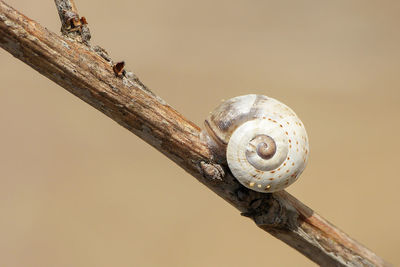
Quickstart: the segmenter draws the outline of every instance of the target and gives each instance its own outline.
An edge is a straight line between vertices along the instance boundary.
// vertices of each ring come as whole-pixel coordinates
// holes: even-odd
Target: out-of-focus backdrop
[[[324,1],[290,0],[268,1],[224,1],[144,0],[76,1],[80,15],[87,17],[93,37],[92,43],[102,45],[115,60],[126,60],[127,69],[134,71],[144,83],[184,115],[200,125],[209,112],[223,99],[250,93],[264,94],[279,99],[294,109],[306,125],[310,137],[311,157],[303,176],[287,190],[356,239],[395,265],[400,264],[398,207],[400,200],[399,150],[400,112],[400,1]],[[249,220],[154,149],[108,118],[4,51],[0,49],[0,266],[19,266],[241,266],[315,266],[312,262],[291,248],[260,230]],[[53,31],[59,32],[60,23],[53,1],[6,0],[6,2]]]

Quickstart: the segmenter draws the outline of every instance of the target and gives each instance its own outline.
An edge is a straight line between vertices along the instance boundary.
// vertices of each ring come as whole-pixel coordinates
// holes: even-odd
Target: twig
[[[91,36],[89,29],[87,25],[86,17],[79,17],[79,15],[75,4],[73,0],[54,0],[57,8],[58,12],[62,25],[61,30],[62,34],[70,38],[86,44],[90,44],[89,43]]]
[[[185,118],[148,89],[131,73],[121,70],[120,76],[114,73],[111,61],[103,50],[89,47],[78,42],[51,32],[7,5],[0,0],[0,46],[16,57],[108,116],[150,144],[184,169],[217,194],[239,210],[245,216],[252,218],[259,227],[291,246],[318,264],[325,266],[389,266],[383,259],[348,236],[340,230],[325,220],[288,193],[284,191],[272,194],[263,194],[252,191],[240,185],[231,175],[226,166],[216,161],[214,155],[202,140],[200,128]]]

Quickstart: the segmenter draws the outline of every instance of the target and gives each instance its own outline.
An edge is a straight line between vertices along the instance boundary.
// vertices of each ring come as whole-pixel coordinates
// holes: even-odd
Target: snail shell
[[[294,112],[284,104],[274,99],[261,95],[250,94],[233,98],[222,103],[211,113],[205,122],[206,130],[211,140],[210,144],[216,152],[225,157],[232,174],[243,185],[253,190],[261,192],[273,192],[282,190],[297,180],[304,169],[308,160],[309,148],[307,134],[303,124]]]

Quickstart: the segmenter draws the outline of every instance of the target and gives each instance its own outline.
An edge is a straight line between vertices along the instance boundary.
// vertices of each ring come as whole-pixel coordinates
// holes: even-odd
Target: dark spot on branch
[[[249,201],[249,196],[248,191],[241,188],[239,188],[236,193],[237,197],[239,201]]]
[[[125,71],[124,70],[125,63],[126,62],[122,61],[117,63],[113,66],[113,70],[115,74],[117,77],[121,77],[123,76]]]
[[[85,25],[88,24],[86,19],[83,15],[80,19],[80,22],[83,24],[81,25]]]
[[[263,199],[255,199],[257,200],[253,200],[250,204],[250,207],[253,209],[258,209],[256,208],[260,207],[261,203],[262,203]]]

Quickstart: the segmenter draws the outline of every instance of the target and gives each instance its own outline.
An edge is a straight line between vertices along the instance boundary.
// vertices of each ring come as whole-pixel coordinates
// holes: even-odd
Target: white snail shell
[[[220,104],[209,116],[205,122],[206,130],[213,143],[221,153],[226,156],[226,160],[233,175],[243,185],[253,190],[261,192],[273,192],[282,190],[297,180],[307,164],[309,149],[307,134],[303,124],[294,112],[284,104],[274,99],[261,95],[252,94],[232,98]]]

